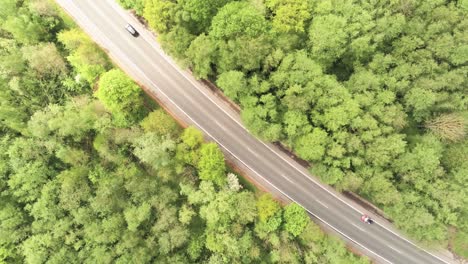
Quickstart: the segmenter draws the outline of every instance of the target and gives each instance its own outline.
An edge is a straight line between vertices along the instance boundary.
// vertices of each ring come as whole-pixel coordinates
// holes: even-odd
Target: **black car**
[[[133,26],[129,24],[128,23],[125,27],[126,29],[132,36],[137,37],[139,34]]]

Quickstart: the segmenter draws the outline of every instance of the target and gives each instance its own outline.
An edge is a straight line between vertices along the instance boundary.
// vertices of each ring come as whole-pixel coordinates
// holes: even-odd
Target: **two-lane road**
[[[260,141],[252,136],[241,124],[239,116],[222,101],[210,92],[186,72],[181,70],[163,53],[152,35],[138,24],[136,20],[111,0],[56,0],[95,41],[104,48],[118,65],[163,102],[172,113],[180,119],[199,128],[210,138],[218,143],[230,159],[245,168],[250,177],[267,189],[300,204],[314,217],[335,231],[348,242],[377,262],[384,263],[400,263],[404,264],[415,263],[445,263],[441,259],[423,250],[379,223],[368,225],[361,222],[360,217],[364,210],[328,187],[320,185],[305,169],[271,145]],[[140,33],[140,37],[134,38],[123,28],[130,21]]]

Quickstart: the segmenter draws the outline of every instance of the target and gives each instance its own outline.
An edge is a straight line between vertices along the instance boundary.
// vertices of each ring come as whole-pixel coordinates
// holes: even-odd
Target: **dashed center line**
[[[226,131],[226,128],[222,125],[216,120],[213,121],[223,130]]]
[[[362,228],[354,224],[351,224],[360,230],[364,232],[366,231]]]
[[[395,248],[391,246],[388,246],[388,247],[397,252],[401,254],[402,252],[399,250],[398,250]]]
[[[328,208],[328,206],[319,200],[316,200],[316,202],[317,202],[326,208]]]
[[[281,174],[283,178],[290,182],[291,183],[295,183],[290,179],[284,174]]]
[[[252,148],[246,147],[247,150],[253,154],[258,157],[259,155],[259,154],[251,149]]]

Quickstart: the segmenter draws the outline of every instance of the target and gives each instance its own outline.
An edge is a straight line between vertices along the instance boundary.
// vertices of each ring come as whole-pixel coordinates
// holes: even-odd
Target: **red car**
[[[373,221],[369,216],[364,214],[364,215],[361,216],[361,221],[368,224],[371,224]]]

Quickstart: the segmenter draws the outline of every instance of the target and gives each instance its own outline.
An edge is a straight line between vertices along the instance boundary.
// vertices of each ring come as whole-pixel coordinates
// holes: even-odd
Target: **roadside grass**
[[[459,231],[454,234],[454,236],[452,240],[452,250],[458,255],[466,259],[468,259],[468,233],[467,233]]]

